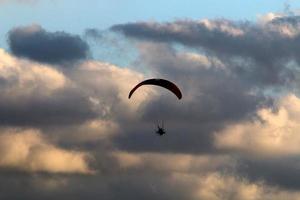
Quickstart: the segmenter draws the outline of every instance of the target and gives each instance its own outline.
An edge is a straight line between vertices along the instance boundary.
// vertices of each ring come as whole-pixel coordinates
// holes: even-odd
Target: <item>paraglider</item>
[[[168,90],[174,94],[179,100],[182,98],[182,94],[179,88],[173,83],[167,80],[163,79],[149,79],[145,80],[136,85],[130,92],[128,98],[130,99],[131,97],[139,87],[146,85],[153,85],[162,87]],[[160,135],[162,135],[166,134],[166,133],[165,129],[164,131],[163,122],[161,128],[158,123],[157,128],[158,128],[156,132],[156,133]]]
[[[167,89],[176,95],[178,99],[180,99],[182,98],[182,94],[179,88],[173,83],[167,80],[163,79],[149,79],[144,81],[143,81],[135,86],[130,92],[128,98],[130,99],[134,92],[140,87],[144,85],[154,85],[166,88]]]

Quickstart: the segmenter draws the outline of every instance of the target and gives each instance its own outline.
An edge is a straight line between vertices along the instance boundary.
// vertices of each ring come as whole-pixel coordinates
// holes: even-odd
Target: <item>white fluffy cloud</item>
[[[258,22],[264,25],[268,23],[277,18],[280,18],[284,16],[283,14],[270,12],[269,13],[262,15],[258,15]]]
[[[155,91],[150,87],[144,87],[134,94],[132,98],[128,100],[128,95],[131,89],[145,78],[143,74],[139,73],[127,68],[121,68],[117,66],[112,65],[108,63],[104,63],[95,61],[88,61],[81,64],[77,69],[72,72],[72,78],[79,88],[81,88],[83,93],[86,92],[90,100],[93,104],[95,108],[100,110],[104,116],[112,115],[113,111],[111,110],[114,109],[114,113],[121,115],[127,112],[128,116],[131,114],[135,114],[140,105],[144,102],[150,100],[151,96]]]
[[[25,130],[9,129],[1,131],[3,132],[0,136],[0,167],[3,168],[15,169],[23,171],[34,172],[64,173],[74,173],[89,174],[93,172],[90,168],[88,163],[88,159],[91,158],[89,154],[85,152],[67,150],[58,147],[46,140],[38,130],[29,129]]]
[[[2,83],[0,87],[1,95],[2,98],[6,98],[9,100],[17,100],[21,98],[24,102],[24,100],[36,95],[45,96],[49,96],[54,92],[62,88],[66,85],[67,79],[63,74],[50,66],[46,65],[42,65],[37,63],[28,61],[23,59],[19,59],[12,56],[6,52],[2,49],[0,49],[0,79]]]
[[[278,110],[274,111],[270,109],[260,109],[257,114],[259,118],[252,121],[247,121],[227,126],[225,129],[215,134],[215,142],[217,147],[223,149],[232,149],[238,152],[245,152],[259,156],[265,155],[266,156],[299,155],[300,153],[300,137],[299,133],[300,129],[300,100],[297,96],[290,94],[279,101],[277,105]]]

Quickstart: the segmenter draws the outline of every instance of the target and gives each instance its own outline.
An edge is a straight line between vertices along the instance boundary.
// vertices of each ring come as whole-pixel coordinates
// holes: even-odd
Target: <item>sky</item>
[[[92,0],[88,1],[54,0],[0,0],[0,199],[55,199],[60,200],[99,199],[116,200],[125,199],[222,200],[300,200],[300,145],[300,96],[299,92],[300,76],[300,0],[283,1],[279,0],[178,1]],[[150,78],[163,78],[171,81],[179,87],[182,93],[180,100],[167,89],[155,86],[142,86],[128,99],[129,92],[137,83]],[[166,135],[160,136],[155,133],[157,127],[163,120]]]
[[[296,8],[300,6],[300,1],[264,0],[265,1],[254,0],[247,0],[243,1],[237,0],[219,1],[215,0],[209,1],[200,1],[194,0],[182,1],[170,0],[160,1],[156,0],[150,1],[126,0],[114,0],[110,1],[102,0],[91,0],[88,2],[79,0],[75,3],[71,0],[2,0],[0,9],[1,35],[4,34],[12,28],[19,25],[42,24],[47,30],[56,31],[60,30],[80,34],[87,28],[96,27],[100,29],[106,29],[114,24],[148,20],[163,21],[167,21],[184,18],[194,19],[211,18],[223,18],[241,20],[255,20],[258,15],[262,15],[271,12],[278,12],[283,11],[287,2],[291,7]],[[5,45],[4,39],[1,39],[1,45]]]

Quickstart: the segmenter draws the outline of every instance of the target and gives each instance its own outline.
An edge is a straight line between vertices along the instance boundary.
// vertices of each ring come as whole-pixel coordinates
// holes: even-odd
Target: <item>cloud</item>
[[[38,172],[61,173],[73,173],[88,174],[92,173],[88,163],[88,159],[89,155],[87,153],[83,152],[67,150],[57,147],[46,140],[41,134],[38,130],[31,129],[25,130],[10,129],[2,131],[0,144],[0,167],[5,168],[14,169],[31,172]]]
[[[266,24],[272,22],[274,20],[276,20],[276,18],[280,18],[284,17],[284,15],[280,13],[275,13],[271,12],[263,15],[259,15],[258,18],[258,23]]]
[[[243,177],[247,177],[251,181],[260,181],[264,180],[265,184],[273,186],[284,190],[297,191],[300,187],[299,182],[300,178],[299,173],[299,158],[296,156],[267,157],[260,157],[248,156],[244,154],[237,159],[237,163],[236,170],[235,174],[238,174]]]
[[[299,161],[298,157],[300,153],[299,145],[299,132],[300,128],[299,124],[300,110],[300,101],[298,97],[293,94],[288,94],[277,101],[275,109],[268,109],[266,108],[258,110],[258,118],[228,125],[222,130],[216,133],[215,134],[215,143],[216,147],[225,151],[232,155],[237,155],[238,159],[237,172],[248,177],[252,180],[263,180],[269,184],[293,190],[300,188],[299,182],[300,178],[298,171],[299,171]]]
[[[82,89],[84,89],[80,91],[89,95],[89,98],[95,107],[95,109],[99,109],[103,116],[109,116],[115,118],[121,118],[125,119],[131,116],[135,117],[137,111],[142,103],[147,102],[151,99],[151,94],[153,93],[153,89],[147,88],[135,96],[134,102],[128,99],[128,94],[132,87],[144,79],[144,75],[140,73],[130,69],[126,68],[122,68],[111,64],[94,61],[88,61],[83,63],[78,66],[77,70],[72,70],[69,75],[76,84]]]
[[[298,17],[279,15],[264,23],[250,22],[238,22],[224,19],[212,20],[181,20],[163,23],[151,22],[142,22],[114,25],[111,29],[137,41],[139,56],[135,64],[139,66],[143,66],[148,76],[165,78],[174,81],[183,90],[183,98],[181,102],[173,101],[172,96],[168,96],[162,91],[143,107],[143,125],[135,127],[128,127],[129,134],[115,140],[119,148],[135,151],[208,152],[218,151],[213,144],[212,132],[219,132],[230,124],[237,124],[245,120],[254,120],[262,114],[257,110],[267,110],[273,107],[273,103],[278,98],[277,94],[295,90],[298,80],[298,69],[299,65],[297,51],[299,35]],[[152,131],[145,131],[148,122],[154,124],[161,119],[168,119],[167,126],[170,133],[168,145],[162,145],[150,136]],[[179,145],[177,141],[184,141],[185,145]],[[187,137],[184,133],[189,132]]]
[[[213,199],[217,200],[222,199],[260,199],[264,189],[262,189],[263,184],[257,183],[251,183],[246,180],[240,179],[233,176],[224,174],[217,172],[221,168],[229,168],[234,167],[234,163],[228,156],[201,156],[186,154],[165,154],[157,153],[153,154],[149,153],[137,153],[115,152],[114,155],[117,159],[121,167],[127,169],[133,169],[137,170],[141,169],[148,172],[167,175],[162,179],[165,179],[165,184],[175,192],[176,188],[180,188],[181,192],[185,194],[185,199]],[[154,186],[155,190],[161,190],[159,189]]]
[[[74,145],[78,145],[87,143],[88,144],[100,144],[104,141],[110,141],[111,138],[121,133],[120,127],[118,123],[112,119],[97,119],[86,120],[88,121],[78,124],[72,124],[67,126],[61,127],[62,126],[56,127],[52,127],[50,130],[46,129],[45,131],[49,134],[55,130],[55,135],[52,133],[57,139],[57,135],[59,135],[58,139],[65,144]]]
[[[147,178],[139,183],[142,185],[148,183],[153,191],[142,191],[153,197],[158,193],[165,196],[169,193],[178,193],[177,199],[212,199],[216,200],[223,199],[248,199],[252,200],[269,199],[281,199],[288,198],[297,199],[300,193],[283,190],[267,185],[261,181],[251,182],[245,178],[236,176],[230,173],[230,169],[234,169],[236,163],[229,156],[196,155],[184,154],[140,153],[114,152],[113,155],[117,160],[119,165],[122,169],[123,173],[128,173],[132,174],[141,173],[139,177]],[[156,177],[157,175],[161,176],[159,180],[154,180],[149,177]],[[133,180],[129,178],[128,182],[131,186]],[[131,193],[126,195],[129,197],[134,194]],[[141,189],[144,190],[143,186]]]
[[[86,42],[82,40],[79,36],[73,35],[63,32],[48,32],[38,25],[30,25],[32,26],[18,27],[13,29],[9,32],[8,41],[11,50],[14,55],[31,59],[40,62],[54,64],[58,64],[75,61],[87,58],[88,54],[89,48]]]
[[[185,174],[178,174],[174,175],[172,182],[180,180],[187,183],[194,188],[191,199],[204,199],[219,200],[223,199],[227,200],[231,199],[236,200],[240,199],[251,200],[269,200],[267,199],[282,200],[287,198],[290,199],[295,199],[299,198],[299,194],[300,193],[286,190],[281,190],[275,187],[271,187],[266,185],[262,182],[258,182],[252,183],[246,179],[229,175],[226,175],[218,173],[210,173],[203,176],[196,176]]]
[[[196,21],[186,20],[164,23],[147,22],[141,23],[132,23],[113,26],[112,30],[122,33],[132,39],[137,39],[135,44],[139,51],[139,56],[134,65],[141,66],[149,77],[162,77],[173,81],[179,85],[183,92],[182,102],[173,101],[172,96],[158,88],[151,101],[144,104],[141,121],[135,125],[121,125],[127,134],[115,138],[116,146],[122,150],[138,153],[165,153],[208,154],[212,156],[216,154],[222,154],[231,155],[236,162],[236,171],[231,172],[233,176],[225,176],[219,174],[210,180],[224,179],[216,189],[209,192],[207,197],[203,194],[202,198],[239,199],[279,199],[292,198],[297,199],[299,194],[293,191],[299,188],[299,179],[298,172],[299,166],[297,136],[298,127],[297,123],[298,97],[292,94],[297,90],[299,62],[297,52],[297,47],[299,36],[299,18],[295,16],[287,16],[279,15],[263,22],[236,22],[228,20],[202,20]],[[124,167],[129,169],[143,167],[151,165],[145,157],[129,154],[125,154],[121,162]],[[153,137],[157,119],[166,119],[167,139]],[[226,187],[228,183],[232,183],[231,188],[239,188],[233,184],[242,185],[239,189],[233,191]],[[203,180],[211,176],[207,173],[198,175]],[[200,197],[199,193],[189,191],[196,199]],[[170,171],[174,172],[178,170],[169,166]],[[202,188],[215,183],[200,185]],[[152,166],[152,170],[162,172]],[[287,92],[291,94],[282,98]],[[164,156],[164,163],[168,163]],[[163,163],[158,161],[153,163]]]
[[[259,119],[252,121],[247,121],[227,126],[226,128],[215,135],[216,140],[216,144],[219,148],[232,149],[239,152],[244,152],[252,154],[256,156],[266,156],[275,157],[299,155],[300,151],[299,144],[300,139],[298,133],[300,129],[299,121],[300,113],[300,102],[299,98],[292,94],[283,98],[278,104],[277,112],[270,109],[262,109],[258,111]]]
[[[294,80],[293,71],[287,64],[291,61],[295,61],[299,64],[298,46],[299,42],[299,26],[297,24],[299,20],[296,16],[292,17],[278,17],[264,24],[249,22],[237,22],[223,19],[217,20],[200,20],[196,21],[188,20],[181,20],[167,23],[145,22],[122,24],[113,26],[110,30],[120,32],[129,37],[137,39],[141,41],[148,41],[161,42],[169,44],[178,44],[211,54],[215,55],[225,63],[231,72],[256,85],[265,86],[274,86],[274,84],[282,85]]]
[[[96,115],[89,106],[89,100],[85,98],[72,87],[71,80],[62,73],[55,69],[50,65],[40,64],[26,60],[17,58],[9,54],[3,50],[0,50],[0,69],[1,73],[0,78],[1,83],[0,88],[1,93],[0,102],[0,118],[2,124],[11,125],[21,125],[56,124],[77,122],[97,116]]]
[[[234,169],[236,165],[235,161],[231,158],[227,156],[197,155],[184,154],[140,153],[114,152],[113,155],[116,158],[121,169],[119,177],[123,178],[118,180],[119,184],[115,183],[113,185],[122,189],[115,193],[116,197],[125,196],[129,198],[135,195],[142,196],[150,199],[155,197],[164,199],[172,197],[176,199],[210,199],[218,200],[221,199],[248,199],[252,200],[271,199],[279,200],[284,199],[295,199],[299,198],[299,192],[282,189],[275,186],[271,186],[262,181],[250,181],[246,178],[235,175],[230,172],[230,169]],[[133,192],[139,187],[139,193]],[[139,180],[136,179],[134,175],[137,175]],[[125,176],[128,172],[131,176]]]
[[[43,96],[47,96],[52,94],[56,91],[62,88],[66,85],[67,79],[62,73],[52,68],[48,65],[42,65],[37,63],[29,62],[25,60],[18,59],[12,56],[4,50],[0,48],[0,64],[2,88],[1,92],[3,96],[8,96],[8,95],[12,98],[23,98],[32,95],[32,93],[38,93]]]
[[[218,155],[217,156],[201,155],[182,154],[162,153],[132,153],[126,152],[118,151],[111,154],[116,159],[118,163],[121,168],[137,168],[150,169],[154,171],[167,172],[181,172],[196,173],[208,171],[213,171],[221,167],[226,168],[230,168],[234,166],[234,161],[229,158],[231,157]]]
[[[109,121],[114,118],[127,118],[134,115],[140,104],[148,99],[148,93],[151,94],[151,89],[147,89],[143,92],[136,95],[134,103],[127,98],[128,93],[132,86],[143,79],[143,75],[135,71],[124,68],[120,68],[111,64],[94,61],[87,61],[73,66],[72,70],[65,70],[63,73],[59,71],[52,65],[41,64],[12,56],[3,50],[0,50],[0,69],[1,73],[0,78],[1,83],[0,88],[1,93],[0,102],[0,120],[2,124],[11,125],[21,125],[40,126],[76,124],[100,120],[105,121]]]
[[[3,132],[0,143],[0,164],[1,170],[0,197],[10,199],[26,198],[31,199],[75,199],[104,197],[109,200],[120,199],[207,199],[211,200],[228,199],[264,200],[299,199],[299,179],[299,153],[297,131],[300,99],[291,92],[297,84],[298,62],[297,58],[298,18],[271,17],[264,22],[253,23],[224,20],[203,20],[195,21],[185,20],[166,23],[136,23],[114,26],[113,30],[120,31],[132,38],[140,38],[133,45],[140,52],[132,67],[122,67],[107,63],[88,59],[66,64],[72,67],[58,68],[59,62],[44,64],[11,55],[3,50],[0,54],[0,90],[2,94],[0,98],[0,125],[18,126],[17,130],[0,128]],[[158,87],[141,87],[129,101],[128,94],[132,87],[141,81],[151,77],[165,78],[175,82],[182,89],[183,98],[180,102],[170,92]],[[165,119],[166,136],[160,137],[155,135],[156,122]],[[31,34],[44,31],[44,34],[57,35],[57,32],[49,33],[41,28],[33,27],[20,28],[22,33],[27,31]],[[89,37],[100,37],[101,41],[108,35],[90,28]],[[91,174],[93,168],[99,173],[90,176],[79,176],[75,174]],[[132,69],[140,69],[141,73]],[[89,162],[92,154],[93,162]]]

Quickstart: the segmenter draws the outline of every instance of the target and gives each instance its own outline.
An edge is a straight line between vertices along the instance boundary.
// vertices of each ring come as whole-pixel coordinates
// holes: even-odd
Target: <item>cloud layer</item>
[[[259,119],[250,122],[248,121],[228,126],[218,134],[216,134],[216,145],[221,148],[230,148],[235,149],[240,152],[244,152],[253,153],[257,156],[264,156],[279,157],[287,155],[296,155],[300,154],[298,132],[299,130],[300,102],[299,98],[294,95],[288,95],[281,100],[278,106],[278,111],[273,111],[269,109],[263,109],[258,111]]]
[[[149,23],[145,22],[116,25],[110,29],[120,32],[130,37],[142,40],[146,40],[158,42],[173,43],[181,44],[186,46],[203,50],[208,53],[217,55],[224,62],[226,61],[231,70],[241,76],[246,80],[255,82],[256,86],[258,84],[268,85],[281,84],[288,82],[294,78],[290,68],[284,67],[289,60],[294,60],[298,62],[298,51],[299,38],[298,34],[299,30],[297,17],[283,17],[279,19],[276,18],[269,22],[264,24],[253,23],[249,22],[235,22],[227,20],[207,20],[193,21],[189,20],[181,21],[177,21],[170,23]]]
[[[87,55],[88,48],[81,37],[59,32],[49,32],[38,26],[20,27],[9,31],[11,53],[0,49],[0,197],[8,199],[26,198],[31,199],[61,199],[104,198],[109,200],[122,199],[151,199],[220,200],[227,199],[264,200],[299,199],[299,155],[298,138],[300,102],[298,95],[299,71],[298,45],[299,41],[299,17],[270,14],[254,22],[239,22],[222,19],[216,20],[183,20],[163,23],[149,22],[116,25],[110,28],[128,38],[129,42],[138,54],[131,66],[125,67],[90,59]],[[144,79],[154,77],[165,78],[175,82],[182,89],[183,97],[179,102],[170,92],[158,87],[141,87],[129,101],[128,94],[132,87]],[[162,137],[154,135],[158,120],[164,120],[167,134]],[[41,59],[38,52],[44,45],[54,52]],[[55,50],[63,44],[66,48],[59,56]],[[93,37],[100,37],[104,40],[108,33],[100,35],[94,33]]]
[[[88,54],[89,48],[86,42],[82,40],[79,36],[72,35],[64,32],[48,32],[41,27],[37,25],[33,25],[29,26],[23,27],[18,27],[14,29],[9,32],[8,41],[10,48],[14,55],[31,59],[39,62],[55,64],[67,62],[74,61],[87,58]]]
[[[45,140],[39,131],[30,129],[26,130],[19,130],[10,129],[6,130],[1,131],[0,153],[1,157],[0,162],[0,167],[5,168],[10,168],[32,172],[66,173],[79,173],[88,174],[92,172],[87,161],[89,154],[82,152],[65,150],[54,145]]]

